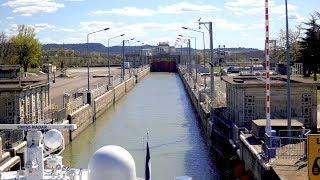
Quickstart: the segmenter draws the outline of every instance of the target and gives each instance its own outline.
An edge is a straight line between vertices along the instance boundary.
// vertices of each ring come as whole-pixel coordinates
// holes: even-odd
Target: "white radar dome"
[[[61,132],[55,129],[54,129],[47,131],[44,136],[43,138],[43,142],[45,146],[51,149],[56,149],[60,147],[62,145],[63,141],[63,136]]]
[[[113,180],[136,180],[136,169],[134,159],[128,151],[121,147],[113,145],[108,145],[110,146],[105,146],[96,151],[89,161],[88,169],[89,171],[89,180],[106,180],[104,179]]]

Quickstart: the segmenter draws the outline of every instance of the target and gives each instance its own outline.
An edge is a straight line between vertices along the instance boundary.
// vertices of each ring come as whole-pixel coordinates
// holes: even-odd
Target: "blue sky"
[[[186,26],[191,28],[198,29],[197,20],[201,17],[203,21],[212,21],[214,30],[214,46],[223,45],[227,47],[250,47],[264,49],[264,0],[195,0],[191,1],[187,0],[172,0],[170,1],[162,0],[49,0],[0,0],[0,32],[2,31],[9,35],[14,34],[17,24],[26,24],[35,27],[38,37],[42,43],[82,43],[86,42],[86,34],[93,31],[107,27],[111,30],[90,36],[90,42],[95,42],[107,44],[107,38],[125,33],[127,38],[134,38],[148,44],[155,44],[160,41],[168,41],[173,45],[178,34],[198,37],[198,48],[202,48],[202,41],[201,34],[181,29],[181,26]],[[320,0],[289,0],[289,5],[290,27],[293,29],[302,22],[308,19],[309,15],[315,11],[320,11]],[[284,10],[284,0],[271,0],[270,4],[271,18],[270,25],[271,37],[276,37],[280,29],[283,29],[285,24]],[[120,45],[121,38],[111,40],[111,45]],[[201,30],[206,31],[203,27]]]

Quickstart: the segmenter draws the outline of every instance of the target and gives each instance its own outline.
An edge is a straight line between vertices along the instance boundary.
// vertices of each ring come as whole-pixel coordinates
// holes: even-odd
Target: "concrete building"
[[[49,110],[49,87],[48,83],[45,79],[41,80],[32,79],[28,78],[21,78],[17,77],[18,73],[11,73],[18,70],[10,69],[0,71],[2,74],[0,80],[0,124],[5,124],[38,123],[43,122],[46,118],[47,111]],[[5,138],[7,142],[10,141],[9,144],[13,143],[20,138],[19,133],[9,132],[5,133]],[[6,74],[16,74],[16,77],[6,78]],[[3,132],[1,133],[3,138]]]
[[[247,127],[251,129],[251,121],[255,119],[261,119],[265,118],[265,84],[264,77],[248,76],[238,76],[234,77],[228,76],[224,76],[223,79],[226,83],[226,89],[227,107],[229,108],[230,118],[233,122],[231,122],[239,127]],[[299,120],[307,128],[317,129],[317,88],[318,84],[311,81],[293,77],[291,81],[292,93],[291,97],[292,99],[292,118]],[[287,89],[286,82],[287,80],[285,76],[271,76],[271,119],[287,119]]]
[[[176,51],[175,47],[171,46],[170,46],[168,42],[159,42],[157,47],[152,50],[152,55],[159,54],[175,54],[176,52]]]

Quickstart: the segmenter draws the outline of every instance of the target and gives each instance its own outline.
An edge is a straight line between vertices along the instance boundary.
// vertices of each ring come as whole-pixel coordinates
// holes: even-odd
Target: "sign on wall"
[[[307,145],[308,153],[308,175],[310,180],[320,179],[320,134],[311,134],[309,135],[308,136],[308,147]]]

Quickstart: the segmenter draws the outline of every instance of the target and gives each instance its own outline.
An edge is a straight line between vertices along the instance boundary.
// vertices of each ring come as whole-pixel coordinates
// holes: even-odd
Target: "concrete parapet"
[[[139,82],[146,76],[150,73],[150,67],[149,67],[145,69],[136,74],[136,81]]]
[[[93,111],[92,107],[88,104],[87,104],[83,106],[76,111],[69,115],[68,114],[68,119],[70,124],[76,124],[78,129],[71,131],[70,136],[70,140],[74,139],[77,136],[88,126],[93,122]]]
[[[125,91],[128,92],[134,87],[136,81],[135,80],[136,77],[134,76],[130,78],[125,81]]]
[[[115,87],[114,90],[114,102],[118,101],[118,100],[124,96],[126,92],[126,87],[125,82],[122,82],[122,83]]]
[[[111,106],[113,105],[114,101],[114,96],[115,90],[110,90],[94,100],[94,111],[95,117],[99,117],[103,112]]]

